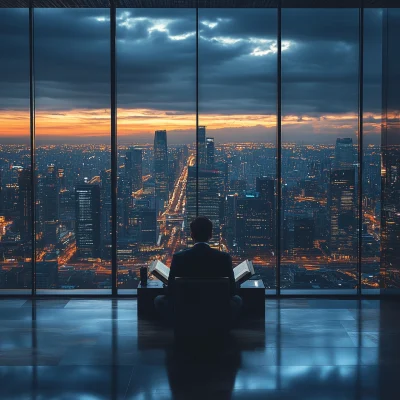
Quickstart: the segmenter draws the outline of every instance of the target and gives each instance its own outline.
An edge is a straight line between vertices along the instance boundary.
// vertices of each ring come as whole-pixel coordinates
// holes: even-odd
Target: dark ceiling
[[[109,7],[113,3],[118,7],[151,8],[193,8],[197,7],[202,8],[264,8],[277,7],[280,2],[281,7],[288,8],[357,8],[361,6],[368,8],[374,7],[391,8],[395,8],[400,7],[400,0],[0,0],[0,8],[9,8],[28,7],[31,5],[38,8],[100,8]]]

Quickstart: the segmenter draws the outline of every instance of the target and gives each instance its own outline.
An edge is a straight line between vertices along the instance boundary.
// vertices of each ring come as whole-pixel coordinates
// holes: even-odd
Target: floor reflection
[[[230,336],[226,342],[217,346],[201,345],[194,341],[190,348],[175,346],[172,331],[153,321],[137,320],[136,300],[48,300],[43,301],[0,300],[0,399],[149,399],[262,399],[393,399],[400,370],[400,323],[398,302],[386,300],[349,300],[297,299],[267,300],[266,320],[246,320]]]

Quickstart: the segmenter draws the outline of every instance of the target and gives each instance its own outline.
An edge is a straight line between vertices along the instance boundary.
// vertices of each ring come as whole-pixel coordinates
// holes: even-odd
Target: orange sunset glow
[[[77,109],[65,111],[39,111],[35,112],[36,130],[36,136],[51,136],[55,135],[64,136],[108,136],[110,132],[110,109]],[[172,111],[164,111],[148,109],[120,109],[118,111],[118,133],[121,137],[125,135],[146,134],[152,135],[156,129],[178,130],[193,130],[196,122],[195,113],[176,113]],[[292,128],[305,124],[316,134],[329,132],[337,133],[345,129],[352,129],[356,134],[358,117],[356,113],[338,115],[323,115],[319,117],[291,115],[283,116],[282,125]],[[246,128],[261,126],[267,129],[276,127],[276,115],[242,114],[199,114],[199,124],[208,126],[210,130],[228,128]],[[29,111],[8,111],[0,111],[0,136],[23,136],[29,133]],[[380,133],[380,115],[376,114],[367,115],[374,122],[365,122],[364,125],[369,127],[368,133]]]

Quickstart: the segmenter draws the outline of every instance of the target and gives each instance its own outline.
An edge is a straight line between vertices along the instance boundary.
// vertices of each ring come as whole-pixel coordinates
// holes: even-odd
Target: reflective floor
[[[0,301],[0,399],[7,399],[72,399],[76,400],[111,399],[314,399],[322,400],[333,399],[398,399],[400,390],[397,386],[400,375],[400,303],[392,300],[346,300],[300,299],[266,300],[266,321],[254,320],[244,321],[232,334],[227,343],[216,348],[204,348],[193,342],[193,352],[174,346],[172,331],[154,322],[138,321],[136,300],[79,300],[28,300],[9,299]]]

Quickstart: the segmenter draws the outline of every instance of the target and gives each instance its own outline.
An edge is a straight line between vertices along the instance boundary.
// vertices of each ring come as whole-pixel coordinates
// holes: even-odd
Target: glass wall
[[[0,152],[0,292],[5,293],[30,293],[32,264],[32,202],[31,191],[30,122],[29,35],[29,9],[0,9]]]
[[[110,34],[109,9],[35,9],[35,50],[36,120],[36,176],[37,180],[36,199],[36,272],[38,293],[64,289],[71,293],[96,289],[103,293],[111,293],[111,278],[110,233],[109,229],[111,186],[108,178],[111,166],[110,159]]]
[[[207,215],[215,225],[212,246],[231,253],[234,266],[247,258],[253,261],[258,279],[262,279],[267,289],[275,289],[275,218],[276,146],[277,46],[277,9],[200,9],[199,14],[199,126],[198,130],[199,176],[198,211],[200,215]],[[196,198],[187,194],[187,225],[196,215]],[[188,189],[195,188],[196,171],[194,166],[189,171]]]
[[[37,293],[111,293],[112,267],[117,266],[119,293],[134,293],[139,281],[139,269],[157,258],[169,266],[173,253],[191,246],[188,223],[198,214],[207,216],[215,223],[211,246],[231,253],[235,264],[249,258],[255,263],[256,279],[262,279],[267,289],[276,290],[278,256],[281,265],[279,286],[284,293],[357,293],[360,268],[363,293],[379,293],[379,289],[397,289],[400,285],[397,244],[400,239],[398,195],[399,148],[398,61],[399,10],[392,9],[364,9],[363,31],[360,37],[359,9],[282,9],[281,55],[282,157],[277,161],[278,43],[278,13],[276,8],[233,9],[207,8],[196,9],[118,8],[116,15],[116,87],[111,88],[110,9],[34,9],[34,25],[35,149],[35,171],[31,171],[29,9],[0,9],[0,292],[30,293],[32,270],[32,237],[37,238],[35,260]],[[110,101],[113,88],[117,92],[117,158],[115,166],[111,165]],[[117,169],[117,249],[112,249],[112,199],[111,168]],[[282,192],[277,194],[277,162],[282,164]],[[280,223],[280,254],[276,253],[276,222]],[[281,202],[281,221],[275,221],[279,194]],[[359,74],[361,38],[363,75]],[[34,222],[31,204],[36,204]],[[360,103],[363,113],[359,122]]]
[[[350,294],[357,285],[358,236],[357,231],[357,180],[358,106],[359,9],[282,9],[282,51],[282,83],[282,215],[281,290],[327,290],[350,289]]]
[[[389,9],[384,12],[384,25],[383,78],[383,119],[382,142],[382,163],[383,167],[382,194],[382,224],[381,287],[390,290],[396,290],[400,288],[400,251],[399,247],[400,237],[400,133],[400,78],[399,74],[400,60],[399,44],[398,39],[400,32],[400,9]]]
[[[174,253],[185,248],[187,243],[187,232],[184,228],[185,205],[187,197],[188,171],[194,163],[196,114],[196,9],[117,9],[117,88],[118,118],[118,185],[117,198],[118,246],[117,250],[118,266],[118,287],[121,293],[131,293],[138,285],[140,267],[149,265],[152,260],[159,259],[169,266]]]
[[[363,217],[362,232],[362,253],[361,268],[362,288],[364,293],[372,293],[379,289],[380,277],[380,230],[381,208],[381,121],[382,99],[382,50],[383,14],[382,9],[366,9],[364,10],[363,63],[364,80],[363,85],[363,143],[362,188],[362,213]]]

